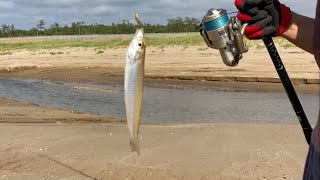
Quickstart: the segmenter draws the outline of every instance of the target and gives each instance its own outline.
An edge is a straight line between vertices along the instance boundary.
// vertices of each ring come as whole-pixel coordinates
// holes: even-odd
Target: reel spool
[[[200,33],[207,45],[211,48],[215,49],[219,49],[223,62],[227,65],[233,67],[237,65],[239,61],[242,57],[242,54],[248,51],[248,47],[244,44],[243,39],[243,31],[246,25],[246,24],[242,26],[240,22],[233,16],[230,20],[227,13],[226,9],[215,9],[213,8],[208,10],[207,14],[204,17],[201,24],[197,25],[196,28]]]

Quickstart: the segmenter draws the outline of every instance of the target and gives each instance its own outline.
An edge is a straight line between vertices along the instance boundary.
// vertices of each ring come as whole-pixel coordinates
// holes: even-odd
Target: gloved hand
[[[263,37],[274,37],[282,35],[288,27],[292,19],[292,14],[290,9],[283,4],[282,4],[277,0],[235,0],[235,4],[239,11],[237,18],[243,23],[248,23],[248,25],[245,29],[244,34],[248,39],[260,39]]]

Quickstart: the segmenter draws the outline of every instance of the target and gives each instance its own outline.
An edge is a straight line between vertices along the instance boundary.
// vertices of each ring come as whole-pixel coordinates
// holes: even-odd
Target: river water
[[[153,123],[177,123],[192,122],[196,123],[201,122],[247,122],[264,123],[268,122],[281,123],[299,123],[286,94],[285,93],[265,92],[241,92],[214,90],[209,91],[205,90],[182,90],[145,87],[143,115],[143,121]],[[74,83],[55,83],[47,81],[35,80],[26,80],[2,79],[0,82],[0,96],[19,101],[29,102],[50,107],[68,109],[87,113],[112,116],[118,118],[125,119],[125,112],[123,96],[123,88],[121,84],[111,85],[97,85]],[[319,110],[319,94],[298,94],[308,118],[311,124],[315,124]]]

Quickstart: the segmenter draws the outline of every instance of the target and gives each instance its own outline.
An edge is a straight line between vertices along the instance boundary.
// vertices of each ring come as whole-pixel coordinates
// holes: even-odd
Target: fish
[[[127,123],[129,131],[130,137],[130,148],[132,152],[136,152],[140,157],[140,147],[139,134],[142,116],[144,85],[145,62],[146,45],[144,39],[144,30],[141,25],[141,21],[140,17],[137,13],[135,16],[137,22],[140,27],[136,28],[136,32],[129,46],[126,56],[125,70],[124,85],[124,97],[126,113]]]

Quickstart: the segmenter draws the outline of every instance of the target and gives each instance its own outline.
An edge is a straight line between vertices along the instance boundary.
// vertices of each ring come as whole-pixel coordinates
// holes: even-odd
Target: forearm
[[[281,36],[285,38],[297,46],[306,51],[313,54],[313,49],[314,23],[314,19],[297,14],[293,12],[292,13],[292,21],[288,29]]]

